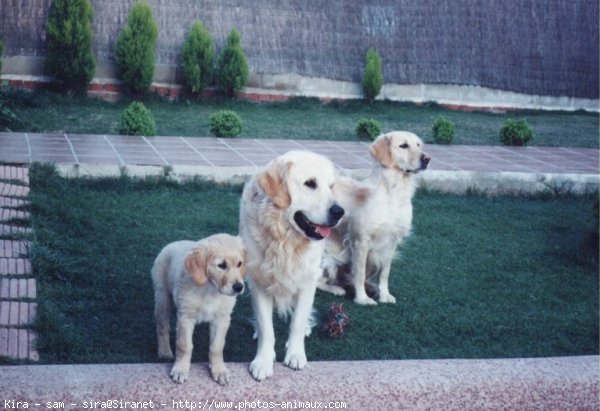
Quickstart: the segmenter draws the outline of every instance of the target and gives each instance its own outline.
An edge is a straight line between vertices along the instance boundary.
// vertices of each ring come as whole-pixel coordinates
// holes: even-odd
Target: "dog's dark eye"
[[[239,269],[242,265],[242,262],[240,262],[242,261],[238,262],[237,266]]]
[[[224,270],[227,269],[227,263],[225,262],[221,262],[223,263],[218,264],[218,267]]]
[[[315,179],[309,179],[303,184],[306,186],[312,189],[316,189],[317,187],[317,183]]]
[[[404,143],[399,146],[399,147],[403,149],[408,149],[409,147],[410,146],[406,143]]]

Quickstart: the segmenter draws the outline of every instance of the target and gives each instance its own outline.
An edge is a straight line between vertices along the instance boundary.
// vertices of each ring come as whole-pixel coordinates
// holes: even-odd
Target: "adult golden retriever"
[[[275,339],[272,316],[275,308],[280,315],[292,314],[284,364],[293,369],[303,369],[307,363],[303,339],[310,334],[312,307],[318,279],[321,275],[320,264],[325,245],[324,239],[330,235],[333,228],[345,213],[332,194],[337,174],[333,165],[326,157],[307,151],[291,151],[274,159],[245,185],[242,195],[240,213],[240,234],[248,250],[248,279],[256,321],[257,353],[250,365],[250,372],[255,379],[260,381],[272,375],[275,356]]]
[[[356,303],[366,305],[377,304],[367,293],[368,279],[378,277],[378,287],[379,303],[395,303],[396,299],[389,291],[388,282],[392,262],[395,251],[400,243],[410,232],[412,221],[412,200],[415,190],[414,175],[427,168],[431,158],[423,151],[424,145],[421,139],[413,133],[402,131],[397,131],[381,135],[370,145],[370,154],[377,161],[370,176],[363,182],[358,182],[348,177],[340,177],[337,184],[341,204],[346,209],[347,215],[328,241],[323,261],[324,275],[319,284],[319,288],[343,296],[348,285],[353,286]]]
[[[223,359],[223,351],[232,311],[236,302],[236,296],[244,291],[244,278],[246,270],[246,251],[240,238],[224,234],[216,234],[197,242],[191,241],[178,241],[165,246],[156,258],[151,272],[155,291],[155,315],[159,357],[173,359],[169,338],[171,313],[174,305],[177,311],[176,350],[176,359],[170,374],[175,383],[184,383],[188,378],[193,347],[192,334],[196,323],[209,322],[210,330],[209,364],[212,378],[220,384],[227,384],[229,374]]]

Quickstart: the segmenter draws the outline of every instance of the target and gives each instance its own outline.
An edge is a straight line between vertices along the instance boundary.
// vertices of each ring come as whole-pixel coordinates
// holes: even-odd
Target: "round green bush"
[[[371,118],[361,118],[358,122],[355,131],[358,137],[362,139],[366,139],[373,140],[381,134],[381,127],[379,123],[375,120]]]
[[[449,144],[453,141],[455,133],[455,127],[454,123],[448,120],[442,116],[439,116],[435,121],[432,127],[432,130],[435,143],[440,144]]]
[[[152,136],[156,134],[156,128],[153,116],[150,110],[145,107],[143,103],[135,101],[129,104],[123,112],[121,116],[121,120],[120,133],[125,135],[148,136]]]
[[[119,35],[115,48],[115,55],[117,70],[126,90],[131,93],[138,94],[146,92],[149,88],[153,78],[155,66],[155,45],[158,35],[158,29],[149,4],[147,0],[138,0],[129,13],[127,23]]]
[[[242,130],[242,122],[240,117],[235,112],[227,110],[222,110],[211,115],[209,118],[210,133],[217,137],[233,137],[239,135]]]
[[[515,146],[526,146],[533,137],[533,134],[526,120],[523,119],[519,120],[507,119],[500,131],[500,140],[504,145]]]

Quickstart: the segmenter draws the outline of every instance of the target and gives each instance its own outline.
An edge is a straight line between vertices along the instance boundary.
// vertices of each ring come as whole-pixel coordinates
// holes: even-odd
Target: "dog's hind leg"
[[[365,287],[367,264],[368,257],[370,246],[370,241],[365,239],[357,239],[354,243],[353,248],[352,275],[352,279],[355,290],[355,296],[354,300],[357,304],[366,305],[377,305],[376,301],[368,296]]]
[[[382,267],[379,276],[378,286],[379,290],[379,303],[396,303],[396,298],[390,294],[388,285],[390,272],[395,250],[397,245],[394,242],[393,247],[389,248],[383,256],[382,261]]]
[[[154,282],[155,296],[155,307],[154,312],[156,323],[158,354],[159,358],[163,358],[172,359],[174,356],[170,344],[170,320],[173,309],[173,303],[172,298],[166,284],[168,264],[165,264],[164,261],[157,259],[157,261],[152,269],[152,277]]]

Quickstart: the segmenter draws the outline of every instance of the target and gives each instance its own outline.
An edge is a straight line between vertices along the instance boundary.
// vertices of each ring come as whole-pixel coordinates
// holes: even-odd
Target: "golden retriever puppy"
[[[157,256],[151,272],[155,293],[155,314],[159,357],[173,359],[173,354],[169,340],[171,315],[174,307],[177,314],[176,343],[176,357],[170,375],[175,382],[182,383],[188,379],[193,346],[192,339],[195,323],[208,322],[210,329],[209,364],[212,378],[220,384],[227,384],[229,374],[223,359],[223,351],[232,311],[236,302],[236,296],[244,291],[244,278],[246,270],[246,251],[240,238],[224,234],[217,234],[196,242],[192,241],[179,241],[168,244]]]
[[[333,228],[345,214],[332,193],[336,175],[333,164],[326,157],[307,151],[290,151],[272,161],[245,185],[242,196],[240,212],[240,233],[248,250],[248,284],[250,288],[256,321],[257,353],[250,365],[250,372],[255,379],[260,381],[272,375],[275,356],[275,338],[273,326],[273,309],[281,315],[291,314],[290,326],[284,364],[293,369],[303,369],[307,363],[303,339],[310,334],[312,307],[318,279],[321,275],[320,263],[325,245],[323,239],[330,236]]]
[[[389,291],[388,282],[391,266],[395,251],[400,243],[410,232],[412,221],[412,200],[415,190],[413,175],[427,168],[431,158],[423,151],[424,145],[418,136],[409,132],[397,131],[381,135],[370,145],[370,154],[377,161],[370,176],[362,183],[346,177],[341,177],[336,185],[340,194],[338,196],[347,213],[343,223],[337,228],[327,243],[323,263],[325,277],[320,280],[319,288],[340,295],[345,293],[344,286],[348,285],[348,280],[343,278],[349,275],[355,294],[354,301],[359,304],[376,304],[375,300],[368,295],[366,286],[369,278],[378,276],[378,289],[373,294],[378,294],[380,303],[395,303],[396,299]]]

